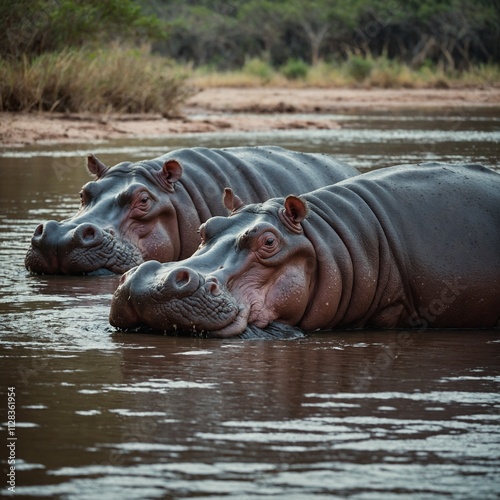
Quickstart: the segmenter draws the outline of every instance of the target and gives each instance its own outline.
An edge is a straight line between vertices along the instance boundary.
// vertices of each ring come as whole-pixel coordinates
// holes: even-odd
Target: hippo
[[[416,165],[403,165],[376,170],[306,194],[275,198],[261,204],[246,204],[231,190],[225,190],[224,201],[231,215],[211,218],[200,227],[201,245],[192,257],[177,263],[163,264],[153,261],[141,265],[122,276],[112,300],[109,322],[115,327],[127,329],[145,325],[158,330],[191,329],[217,337],[238,336],[251,324],[264,329],[270,322],[296,326],[307,332],[326,329],[387,328],[494,328],[500,326],[500,174],[479,165],[431,163]]]
[[[247,202],[262,202],[272,197],[285,195],[291,192],[298,194],[346,179],[359,173],[356,169],[324,154],[308,154],[271,146],[212,149],[199,147],[176,150],[153,160],[135,162],[123,162],[109,169],[93,155],[88,155],[87,168],[96,178],[84,186],[80,193],[81,207],[75,215],[61,222],[49,221],[35,228],[24,263],[29,272],[47,274],[76,274],[85,275],[120,274],[145,261],[152,260],[167,262],[187,258],[196,250],[199,244],[198,226],[210,217],[227,214],[219,193],[227,186],[235,186]]]

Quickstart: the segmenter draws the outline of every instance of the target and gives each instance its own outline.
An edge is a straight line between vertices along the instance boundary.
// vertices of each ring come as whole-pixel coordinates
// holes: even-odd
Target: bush
[[[309,67],[303,60],[297,59],[290,59],[280,68],[280,72],[289,80],[305,79],[307,76],[309,71]]]
[[[373,67],[373,62],[372,60],[357,56],[351,56],[345,65],[348,76],[356,81],[356,82],[360,83],[367,79],[370,75],[372,71]]]
[[[120,47],[112,47],[95,51],[87,49],[67,49],[57,53],[46,53],[30,61],[26,57],[19,61],[0,61],[0,111],[29,111],[33,110],[67,112],[117,112],[140,113],[156,112],[166,115],[175,114],[177,106],[188,97],[189,92],[184,82],[187,77],[179,73],[165,58],[151,55],[144,50],[131,49]]]
[[[268,62],[258,58],[253,58],[246,61],[242,69],[244,73],[253,76],[260,78],[264,83],[269,82],[272,78],[274,73],[273,69]]]

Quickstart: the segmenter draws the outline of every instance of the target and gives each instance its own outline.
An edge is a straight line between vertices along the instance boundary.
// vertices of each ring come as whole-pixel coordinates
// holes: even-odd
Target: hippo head
[[[263,204],[243,205],[230,189],[225,190],[224,203],[231,212],[230,217],[213,217],[200,226],[201,245],[193,256],[181,262],[164,264],[147,262],[130,271],[123,276],[113,298],[110,315],[111,325],[126,329],[143,325],[162,330],[182,329],[209,332],[211,336],[228,337],[239,335],[250,324],[263,328],[273,321],[294,325],[299,322],[307,308],[311,290],[315,286],[316,258],[313,246],[303,233],[301,222],[307,214],[307,203],[299,197],[289,196],[285,199],[273,199]]]
[[[176,211],[172,201],[175,182],[182,176],[182,168],[176,160],[168,160],[162,163],[153,161],[136,163],[124,162],[109,169],[94,156],[90,155],[87,162],[88,169],[96,178],[82,187],[80,194],[81,204],[79,211],[72,217],[61,222],[51,221],[41,224],[35,230],[25,260],[26,267],[30,272],[48,274],[99,274],[122,273],[147,260],[153,259],[169,261],[179,257],[179,232]]]

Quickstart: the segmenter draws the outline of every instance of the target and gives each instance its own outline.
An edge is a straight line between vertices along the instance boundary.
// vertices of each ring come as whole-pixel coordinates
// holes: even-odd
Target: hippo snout
[[[198,272],[188,267],[183,266],[172,269],[158,281],[156,289],[161,295],[162,300],[181,300],[194,294],[203,287],[209,296],[219,296],[222,292],[218,278],[214,276],[209,276],[205,277]]]
[[[133,268],[123,274],[120,279],[119,284],[113,296],[109,318],[110,324],[118,328],[126,329],[133,328],[140,325],[142,321],[138,311],[142,309],[141,304],[144,300],[149,301],[149,294],[147,290],[147,285],[149,282],[145,281],[143,276],[144,271],[153,272],[161,265],[156,261],[148,261],[142,265]],[[134,293],[132,291],[133,287]]]
[[[150,277],[155,276],[157,271],[161,269],[161,265],[158,261],[152,260],[144,263],[129,270],[122,275],[119,282],[119,286],[117,291],[124,288],[128,290],[131,286],[136,290],[146,293],[150,284]]]
[[[35,248],[56,247],[59,237],[59,224],[55,221],[48,221],[44,224],[39,224],[36,228],[32,237],[31,241],[31,245]]]
[[[110,314],[110,322],[113,326],[124,329],[128,329],[143,325],[160,330],[216,331],[232,323],[241,310],[216,276],[210,274],[206,276],[200,272],[181,264],[161,264],[156,261],[148,261],[129,271],[122,277],[120,284],[113,297]]]
[[[55,221],[49,221],[44,224],[39,224],[35,230],[31,240],[32,247],[46,252],[56,252],[58,248],[71,248],[80,247],[82,248],[94,246],[101,244],[104,238],[104,234],[101,228],[91,223],[84,223],[77,225],[71,225],[59,223]]]
[[[187,267],[181,267],[172,270],[160,281],[158,289],[161,289],[163,296],[166,297],[180,299],[192,294],[199,288],[202,283],[202,279],[199,273]]]
[[[219,296],[222,292],[219,281],[216,277],[207,277],[205,281],[205,287],[208,292],[212,295],[215,296]]]
[[[123,264],[130,260],[130,264],[139,263],[142,259],[138,252],[134,256],[134,250],[124,246],[120,247],[113,228],[102,228],[95,224],[86,222],[80,223],[69,221],[58,222],[54,221],[48,221],[37,226],[32,236],[31,243],[25,259],[25,266],[30,272],[52,274],[65,274],[110,272],[108,273],[122,272],[123,268],[128,269]]]
[[[140,319],[134,307],[130,302],[130,286],[131,278],[129,274],[131,271],[122,275],[119,285],[113,296],[113,299],[109,317],[110,324],[119,328],[132,328],[140,324]]]
[[[39,224],[32,235],[30,248],[29,248],[25,258],[25,267],[31,272],[52,274],[58,271],[59,265],[57,251],[61,237],[60,224],[55,221],[48,221],[44,224]]]
[[[102,243],[104,236],[103,232],[100,228],[93,224],[88,223],[84,223],[79,225],[74,229],[72,237],[73,244],[82,248],[96,246]]]

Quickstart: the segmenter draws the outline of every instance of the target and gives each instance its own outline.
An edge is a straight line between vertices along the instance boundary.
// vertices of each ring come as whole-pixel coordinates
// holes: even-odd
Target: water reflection
[[[372,374],[368,388],[359,392],[356,379],[366,362],[371,366],[398,338],[395,332],[345,332],[318,334],[293,342],[203,340],[147,335],[112,334],[116,352],[81,352],[72,357],[49,354],[50,372],[43,370],[31,379],[31,405],[19,411],[30,426],[23,429],[23,455],[30,468],[29,478],[39,486],[21,488],[20,493],[66,494],[84,497],[82,489],[95,494],[103,488],[110,494],[130,498],[190,497],[227,494],[232,499],[246,495],[323,494],[358,498],[415,495],[446,495],[450,490],[463,497],[473,490],[486,498],[498,490],[496,475],[500,462],[498,451],[500,408],[498,335],[474,331],[473,351],[462,349],[465,342],[471,343],[471,332],[448,332],[411,335],[409,344],[384,369]],[[45,454],[49,443],[53,452]]]
[[[17,454],[16,493],[22,496],[81,498],[286,498],[416,498],[499,498],[498,472],[500,468],[500,333],[492,331],[404,332],[350,332],[318,333],[296,341],[219,340],[116,333],[107,322],[111,297],[119,278],[30,276],[22,265],[32,231],[41,220],[67,218],[78,209],[78,190],[89,178],[81,158],[88,151],[82,147],[45,145],[0,152],[3,179],[0,185],[0,314],[0,373],[2,395],[8,386],[16,386]],[[341,131],[279,133],[272,136],[236,134],[172,137],[139,142],[119,141],[94,146],[109,165],[130,158],[142,158],[194,144],[214,147],[272,143],[296,149],[328,152],[365,169],[426,160],[480,161],[497,166],[499,134],[498,116],[421,114],[335,117],[343,123]]]

